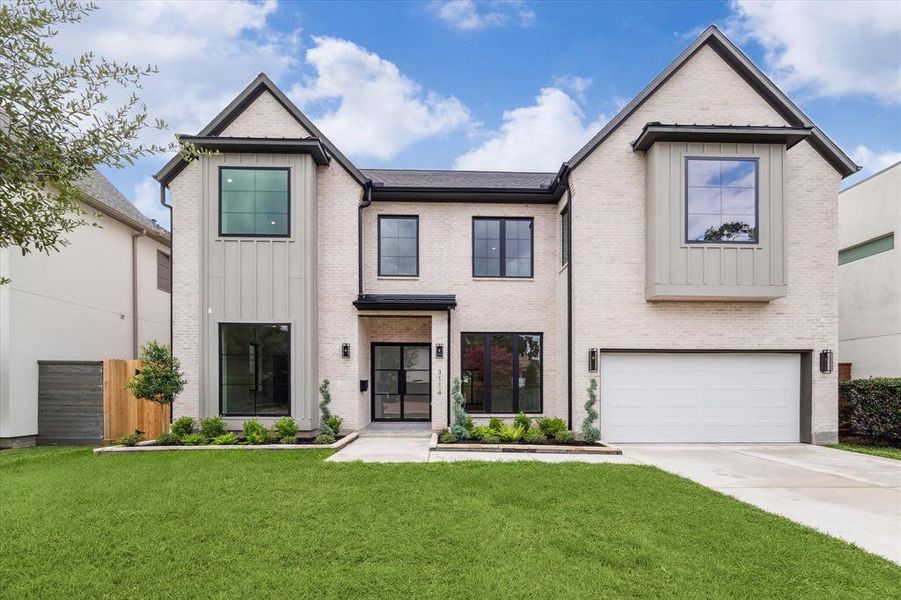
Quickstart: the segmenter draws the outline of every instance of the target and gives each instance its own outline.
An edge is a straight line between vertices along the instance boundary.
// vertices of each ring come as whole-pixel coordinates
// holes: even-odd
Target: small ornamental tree
[[[336,436],[337,432],[333,430],[329,423],[332,417],[329,407],[331,399],[329,387],[330,383],[328,379],[324,379],[319,389],[321,400],[319,404],[320,412],[320,424],[319,429],[321,434]]]
[[[450,429],[457,439],[467,439],[471,436],[467,427],[469,420],[464,408],[465,399],[461,391],[461,382],[460,378],[454,378],[451,391],[452,399],[452,407],[453,423]]]
[[[177,395],[183,391],[186,381],[180,369],[180,362],[172,355],[169,347],[154,341],[149,341],[142,349],[140,367],[127,383],[126,387],[136,398],[153,401],[162,405],[171,405]]]
[[[598,413],[595,407],[597,400],[597,379],[591,378],[589,387],[587,388],[588,398],[584,406],[586,413],[586,417],[583,421],[582,428],[583,439],[588,442],[594,443],[600,439],[600,432],[598,428],[595,424],[598,419]]]

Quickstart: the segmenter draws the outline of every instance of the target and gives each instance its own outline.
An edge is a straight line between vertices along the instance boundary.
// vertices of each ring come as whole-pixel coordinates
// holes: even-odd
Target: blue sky
[[[266,72],[359,167],[554,169],[636,94],[711,22],[718,25],[799,104],[819,126],[870,172],[901,159],[901,3],[681,2],[650,3],[436,2],[255,2],[236,0],[223,3],[100,3],[100,9],[79,25],[64,29],[57,46],[64,55],[87,49],[114,59],[157,64],[160,70],[140,92],[151,114],[168,120],[172,131],[148,133],[148,141],[167,141],[173,133],[195,133],[260,71]],[[155,156],[123,171],[105,170],[106,175],[147,214],[165,221],[166,214],[157,207],[158,192],[150,177],[166,160]]]

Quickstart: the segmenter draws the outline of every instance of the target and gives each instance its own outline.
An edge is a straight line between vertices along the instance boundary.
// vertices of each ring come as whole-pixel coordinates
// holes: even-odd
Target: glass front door
[[[372,345],[372,412],[373,420],[389,420],[426,421],[430,419],[431,381],[430,376],[430,344],[397,344],[377,343]]]

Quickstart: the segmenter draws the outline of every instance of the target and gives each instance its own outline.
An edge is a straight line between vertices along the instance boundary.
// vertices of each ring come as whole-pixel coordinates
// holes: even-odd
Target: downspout
[[[372,184],[370,179],[365,184],[364,197],[358,205],[358,286],[358,297],[363,297],[363,209],[371,205],[372,201],[371,190],[372,192]]]
[[[568,340],[567,355],[568,371],[567,369],[568,429],[573,430],[573,342],[572,338],[573,326],[572,310],[573,268],[572,258],[573,236],[572,224],[573,206],[573,196],[569,176],[570,170],[568,165],[564,173],[568,198],[567,213],[567,231],[568,235],[567,258],[567,336]]]
[[[451,412],[450,408],[451,404],[450,390],[452,381],[451,374],[451,363],[452,359],[451,346],[451,308],[447,308],[447,350],[446,354],[447,366],[447,379],[446,384],[447,406],[447,426],[450,427],[451,423]]]
[[[139,331],[138,320],[139,301],[138,300],[137,241],[138,239],[147,235],[147,230],[143,229],[132,235],[132,304],[133,324],[132,328],[133,340],[133,359],[139,359],[139,346],[138,335]]]
[[[169,263],[170,273],[170,313],[169,317],[170,323],[170,338],[169,343],[170,353],[174,353],[173,314],[174,301],[173,303],[174,293],[172,287],[173,277],[174,253],[174,222],[172,218],[172,205],[166,202],[166,186],[160,181],[160,203],[169,210],[170,220],[170,259]]]

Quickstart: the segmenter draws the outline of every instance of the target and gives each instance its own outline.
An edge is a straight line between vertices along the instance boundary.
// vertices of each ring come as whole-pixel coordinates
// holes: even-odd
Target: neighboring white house
[[[901,161],[844,190],[839,195],[839,362],[851,364],[851,378],[878,377],[901,377],[901,252],[896,248],[901,227]]]
[[[448,426],[451,382],[461,378],[467,413],[480,420],[519,412],[561,417],[578,430],[590,380],[598,378],[602,436],[610,442],[833,442],[837,440],[837,373],[818,365],[838,344],[837,198],[841,179],[858,169],[723,33],[711,26],[582,148],[552,173],[359,169],[262,73],[201,131],[182,140],[220,152],[187,164],[176,155],[155,177],[172,192],[174,239],[174,348],[189,382],[174,404],[174,415],[223,415],[235,429],[247,418],[292,415],[305,430],[318,427],[317,390],[321,379],[331,380],[332,408],[351,430],[375,421],[421,421],[425,430]]]
[[[0,287],[0,447],[34,445],[38,433],[38,387],[39,361],[97,361],[108,358],[133,358],[141,344],[154,339],[168,344],[170,336],[170,241],[168,232],[146,217],[101,174],[96,171],[78,185],[85,194],[84,207],[91,220],[96,221],[101,227],[83,226],[66,237],[71,242],[58,253],[22,255],[16,248],[0,249],[0,275],[12,279],[11,283]]]

